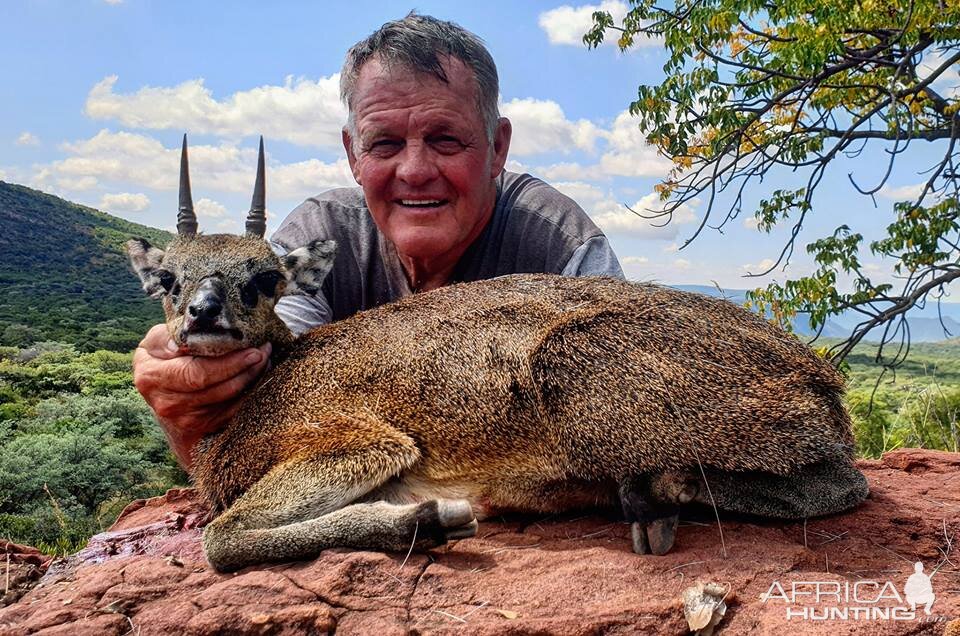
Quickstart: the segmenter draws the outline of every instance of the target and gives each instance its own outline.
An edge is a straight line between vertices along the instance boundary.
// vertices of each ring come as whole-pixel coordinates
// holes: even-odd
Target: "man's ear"
[[[332,268],[336,251],[336,242],[332,240],[316,240],[305,246],[292,251],[282,258],[286,274],[287,284],[283,295],[299,294],[304,295],[314,295],[319,291],[321,283]]]
[[[349,166],[358,185],[362,185],[362,184],[357,167],[357,158],[353,146],[353,139],[348,129],[345,125],[342,129],[342,141],[348,160]]]
[[[143,238],[129,240],[125,246],[133,268],[140,279],[145,292],[152,297],[159,297],[168,291],[169,287],[164,284],[170,281],[163,280],[171,274],[160,268],[165,252],[153,246]]]
[[[505,117],[499,117],[494,134],[492,151],[493,155],[491,165],[491,178],[497,178],[503,170],[506,163],[512,136],[512,125],[509,119]]]

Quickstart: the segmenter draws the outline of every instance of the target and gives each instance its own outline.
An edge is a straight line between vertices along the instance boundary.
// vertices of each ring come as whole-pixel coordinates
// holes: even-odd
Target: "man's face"
[[[353,173],[363,192],[376,225],[394,244],[401,256],[427,261],[450,256],[457,258],[483,229],[491,215],[496,195],[495,178],[501,173],[506,159],[511,133],[509,121],[501,117],[492,144],[487,139],[484,124],[477,107],[476,82],[470,70],[457,59],[449,59],[443,64],[449,83],[403,70],[388,71],[375,59],[362,66],[353,97],[353,107],[356,139],[345,129],[342,137]]]

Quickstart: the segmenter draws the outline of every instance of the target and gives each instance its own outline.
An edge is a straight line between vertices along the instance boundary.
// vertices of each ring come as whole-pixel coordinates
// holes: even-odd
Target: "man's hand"
[[[169,336],[166,326],[161,324],[151,328],[136,350],[133,360],[134,384],[155,413],[174,453],[183,467],[189,471],[192,461],[192,449],[203,436],[218,430],[231,418],[237,409],[242,391],[259,377],[268,364],[271,347],[270,342],[257,349],[244,349],[218,357],[196,357],[181,353]]]

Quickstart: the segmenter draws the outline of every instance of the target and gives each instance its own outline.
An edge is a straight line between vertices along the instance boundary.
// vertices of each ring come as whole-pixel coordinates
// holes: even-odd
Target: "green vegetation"
[[[82,547],[88,537],[108,527],[125,505],[135,498],[160,495],[169,487],[186,483],[186,477],[173,459],[152,414],[132,385],[130,355],[107,351],[80,353],[72,345],[48,342],[26,348],[0,347],[0,537],[32,545],[51,553],[66,554]]]
[[[75,343],[77,350],[87,352],[103,349],[121,352],[132,351],[150,325],[162,321],[162,312],[157,302],[147,298],[128,266],[122,245],[132,237],[144,237],[155,244],[164,245],[172,238],[169,233],[133,223],[21,186],[0,182],[0,308],[0,345],[26,347],[37,342],[56,340]]]
[[[128,266],[122,244],[138,235],[162,246],[172,237],[168,233],[126,221],[22,186],[0,182],[0,343],[0,536],[57,553],[71,552],[84,544],[88,537],[110,525],[124,505],[136,497],[152,496],[187,480],[174,461],[149,410],[131,384],[130,353],[151,325],[163,320],[158,303],[146,297]]]
[[[874,458],[898,447],[916,447],[960,452],[960,426],[957,419],[960,414],[960,338],[944,342],[912,345],[908,358],[895,371],[887,370],[884,374],[884,365],[876,360],[876,345],[859,345],[847,357],[844,369],[848,374],[848,406],[853,418],[859,456]]]

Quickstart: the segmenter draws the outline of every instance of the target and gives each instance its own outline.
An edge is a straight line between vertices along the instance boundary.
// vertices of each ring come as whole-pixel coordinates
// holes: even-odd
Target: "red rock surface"
[[[0,634],[91,634],[288,634],[338,632],[346,634],[456,633],[461,634],[556,634],[687,633],[679,598],[684,589],[699,582],[715,582],[728,588],[728,611],[719,626],[719,634],[960,634],[960,606],[960,454],[903,449],[861,464],[872,489],[871,499],[850,514],[792,524],[723,520],[723,542],[711,518],[681,525],[675,550],[662,558],[632,554],[626,524],[598,516],[517,519],[481,523],[479,536],[424,554],[391,554],[329,550],[313,561],[249,568],[233,575],[216,574],[204,562],[198,538],[205,514],[190,489],[172,490],[163,497],[130,504],[109,532],[94,537],[86,549],[66,561],[52,564],[39,585],[0,612]],[[776,580],[788,594],[792,583],[822,581],[824,586],[869,580],[892,583],[900,594],[918,559],[929,573],[940,564],[932,583],[937,596],[931,616],[908,620],[787,620],[787,604],[779,598],[761,599]],[[824,598],[817,604],[808,595],[792,608],[823,611],[832,606],[868,607]],[[874,600],[879,591],[866,586],[860,598]],[[884,599],[879,606],[899,605],[895,599]]]
[[[0,595],[0,607],[11,604],[36,585],[49,564],[51,557],[43,554],[34,548],[20,545],[8,541],[0,540],[0,573],[2,577],[3,591]]]

